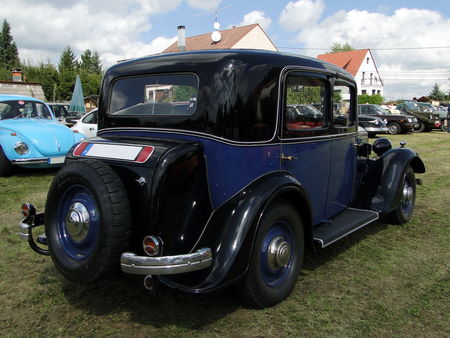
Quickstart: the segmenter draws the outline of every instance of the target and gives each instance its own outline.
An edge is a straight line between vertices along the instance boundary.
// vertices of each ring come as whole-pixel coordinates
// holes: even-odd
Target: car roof
[[[36,98],[28,96],[20,95],[14,95],[4,94],[0,94],[0,101],[24,100],[25,101],[33,101],[37,102],[44,103],[44,102]]]
[[[126,75],[130,76],[132,73],[139,74],[151,72],[157,70],[161,70],[167,66],[178,64],[183,64],[184,66],[196,64],[203,67],[220,62],[223,59],[232,59],[235,61],[257,66],[263,65],[270,68],[276,67],[303,66],[330,71],[352,80],[354,79],[352,75],[342,68],[330,63],[316,58],[295,54],[284,53],[265,50],[247,49],[227,49],[223,50],[205,50],[160,54],[122,61],[109,68],[106,73],[106,77]]]

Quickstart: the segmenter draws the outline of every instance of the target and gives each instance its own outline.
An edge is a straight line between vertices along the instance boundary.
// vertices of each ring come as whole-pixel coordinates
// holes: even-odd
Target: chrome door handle
[[[288,161],[293,160],[297,159],[297,157],[289,155],[286,155],[282,153],[281,156],[281,160],[283,161],[290,160]]]

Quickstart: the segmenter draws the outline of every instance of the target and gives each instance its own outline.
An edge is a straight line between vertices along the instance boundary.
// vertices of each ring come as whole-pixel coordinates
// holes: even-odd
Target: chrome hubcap
[[[281,267],[286,267],[289,262],[290,254],[290,250],[291,252],[290,245],[280,236],[276,236],[278,237],[273,238],[269,245],[268,250],[268,263],[269,267],[273,270],[279,269]]]
[[[403,186],[403,196],[402,201],[404,206],[408,205],[411,200],[412,202],[414,191],[413,193],[413,188],[408,185],[405,184],[404,188]]]
[[[66,216],[66,225],[68,234],[72,237],[72,239],[76,241],[80,241],[84,239],[87,235],[89,231],[89,223],[90,219],[88,211],[84,205],[78,202],[72,204]]]

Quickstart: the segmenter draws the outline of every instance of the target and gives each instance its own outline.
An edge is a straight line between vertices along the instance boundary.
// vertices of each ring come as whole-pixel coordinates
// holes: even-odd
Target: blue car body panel
[[[31,118],[20,118],[0,119],[0,145],[5,155],[12,164],[27,167],[48,167],[62,165],[61,157],[65,156],[72,146],[84,138],[84,135],[74,132],[68,128],[58,123],[51,112],[51,109],[46,105],[50,113],[52,117],[51,119]],[[31,97],[12,95],[0,95],[0,102],[13,101],[29,101],[46,104],[41,101]],[[29,150],[26,154],[19,154],[14,150],[14,146],[19,142],[23,142],[27,145]]]

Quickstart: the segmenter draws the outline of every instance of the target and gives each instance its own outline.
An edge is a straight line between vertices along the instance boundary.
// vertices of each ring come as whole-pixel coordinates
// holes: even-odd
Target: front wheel
[[[296,209],[287,200],[281,200],[268,207],[261,220],[250,260],[250,267],[242,286],[241,293],[244,299],[250,306],[262,308],[277,304],[289,296],[295,286],[302,264],[304,253],[304,237],[302,221]]]
[[[415,204],[416,192],[416,185],[415,174],[411,166],[408,166],[403,175],[401,183],[399,187],[400,201],[399,205],[388,215],[392,223],[397,224],[403,224],[407,222],[411,219],[413,212]]]
[[[417,126],[413,128],[413,132],[423,132],[425,130],[425,126],[423,122],[422,121],[418,121],[418,126]]]
[[[49,191],[46,204],[45,229],[50,254],[57,268],[67,279],[84,284],[91,283],[111,275],[118,270],[121,253],[127,249],[131,227],[130,203],[124,186],[117,174],[107,165],[99,161],[93,160],[76,160],[67,164],[56,174]]]
[[[389,134],[395,135],[396,134],[400,134],[401,132],[401,127],[399,123],[395,122],[391,122],[387,125]]]

